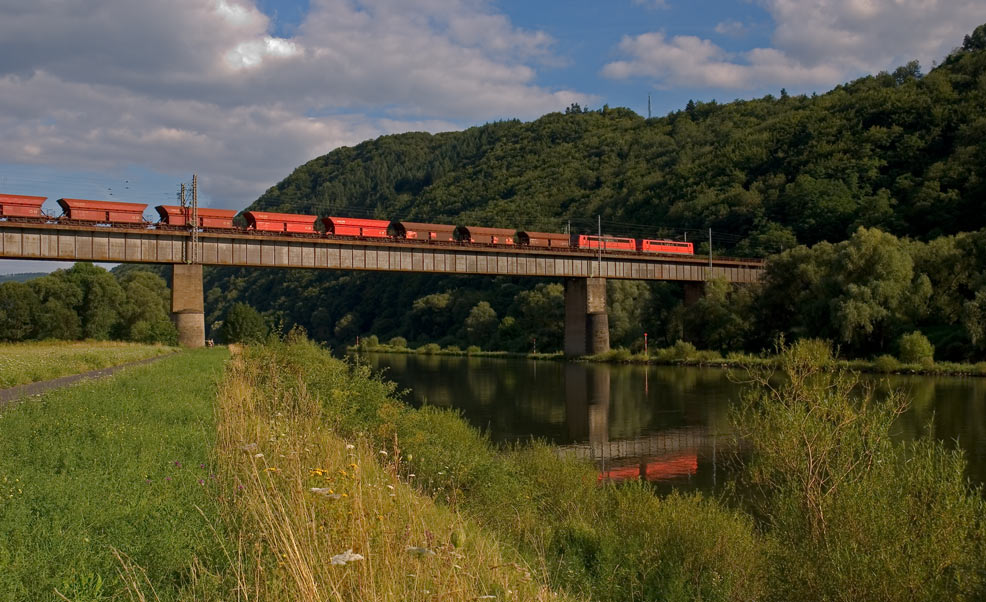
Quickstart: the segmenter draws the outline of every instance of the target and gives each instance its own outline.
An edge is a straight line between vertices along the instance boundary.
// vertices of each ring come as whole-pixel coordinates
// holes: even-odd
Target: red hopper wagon
[[[460,242],[467,242],[483,244],[494,244],[513,245],[516,234],[515,230],[499,228],[491,228],[471,226],[459,226],[454,231],[454,238]]]
[[[314,226],[318,216],[311,215],[302,215],[251,211],[243,213],[247,223],[247,228],[257,231],[268,232],[315,233]]]
[[[205,228],[233,229],[233,219],[237,212],[232,210],[205,208],[198,208],[196,212],[198,219],[198,227]],[[191,221],[192,213],[191,209],[178,206],[161,205],[156,207],[162,223],[175,226],[185,226]]]
[[[446,242],[455,241],[454,236],[455,226],[450,225],[395,221],[391,225],[391,229],[396,237],[411,240],[416,240]]]
[[[148,204],[86,200],[80,199],[62,198],[57,201],[68,218],[67,219],[103,223],[140,224],[144,222],[143,213]]]
[[[383,220],[348,218],[340,217],[325,217],[321,220],[325,228],[326,233],[339,236],[350,236],[372,238],[388,238],[388,228],[391,222]]]
[[[20,217],[37,218],[42,217],[41,206],[47,197],[0,194],[0,218]]]
[[[526,245],[534,247],[553,248],[571,248],[571,238],[568,234],[521,231],[517,233],[517,243],[521,245]]]

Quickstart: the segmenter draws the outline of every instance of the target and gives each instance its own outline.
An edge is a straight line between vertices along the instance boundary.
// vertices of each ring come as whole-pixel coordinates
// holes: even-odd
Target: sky
[[[47,211],[58,213],[54,200],[63,197],[146,202],[151,206],[174,202],[179,185],[198,173],[202,206],[242,209],[301,164],[336,148],[394,132],[456,130],[508,117],[529,120],[576,103],[592,108],[623,106],[647,116],[649,95],[655,117],[683,108],[689,99],[727,101],[770,94],[824,92],[843,82],[918,60],[927,72],[986,19],[986,2],[979,0],[623,0],[594,1],[472,0],[0,0],[0,193],[48,196]],[[46,271],[60,265],[3,260],[0,272]]]

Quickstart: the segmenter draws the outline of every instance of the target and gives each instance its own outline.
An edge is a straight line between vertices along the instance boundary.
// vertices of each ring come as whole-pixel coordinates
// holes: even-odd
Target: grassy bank
[[[215,436],[213,402],[226,351],[218,349],[184,352],[151,365],[130,368],[110,378],[58,390],[0,413],[0,599],[15,601],[61,600],[56,591],[73,601],[120,599],[125,596],[125,579],[145,580],[143,571],[126,575],[125,567],[140,566],[161,599],[225,599],[221,568],[225,566],[219,541],[204,516],[217,517],[217,484],[210,458]],[[156,348],[116,347],[127,360]]]
[[[300,589],[313,582],[345,599],[378,599],[412,594],[406,561],[398,552],[426,548],[428,562],[463,566],[459,559],[479,554],[461,550],[463,528],[486,542],[538,586],[518,599],[543,598],[549,592],[590,600],[895,600],[982,599],[986,574],[986,510],[979,492],[970,488],[963,475],[964,458],[929,439],[903,445],[892,440],[896,405],[853,402],[840,373],[821,371],[829,355],[785,351],[777,361],[793,378],[781,388],[757,388],[737,420],[737,432],[746,433],[750,457],[729,490],[757,492],[753,496],[712,500],[696,494],[658,497],[645,485],[598,486],[592,468],[561,457],[544,444],[501,449],[454,414],[430,407],[414,410],[391,399],[392,388],[374,379],[365,367],[349,366],[304,340],[252,348],[245,352],[243,372],[255,397],[244,405],[262,418],[249,422],[224,444],[239,464],[232,469],[257,498],[241,502],[265,548],[275,549],[289,577],[296,599],[316,599]],[[396,491],[405,486],[430,497],[454,522],[430,516],[409,523],[408,511],[386,503],[408,493]],[[312,560],[351,549],[364,556],[344,581]],[[433,567],[426,573],[430,591],[454,600],[452,574]],[[470,595],[498,587],[491,575]],[[398,534],[376,525],[398,524]],[[366,563],[372,553],[383,564]],[[394,580],[391,590],[379,584]]]
[[[0,389],[114,366],[176,351],[173,347],[109,341],[91,341],[75,342],[46,341],[40,342],[0,344]]]

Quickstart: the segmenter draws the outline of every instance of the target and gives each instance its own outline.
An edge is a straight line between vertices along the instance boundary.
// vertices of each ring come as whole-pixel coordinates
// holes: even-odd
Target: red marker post
[[[648,352],[648,335],[645,331],[644,336],[644,352],[646,356]]]

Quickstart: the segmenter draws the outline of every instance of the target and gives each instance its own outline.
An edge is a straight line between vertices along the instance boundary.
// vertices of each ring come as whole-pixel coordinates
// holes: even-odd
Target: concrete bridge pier
[[[183,347],[196,348],[205,346],[203,278],[202,264],[173,264],[172,279],[172,317],[178,331],[179,344]]]
[[[684,303],[685,307],[693,305],[705,295],[705,282],[699,281],[694,282],[684,282]]]
[[[610,349],[608,318],[606,311],[606,279],[599,277],[567,279],[565,283],[565,316],[564,353],[572,356],[589,355],[605,352]]]

